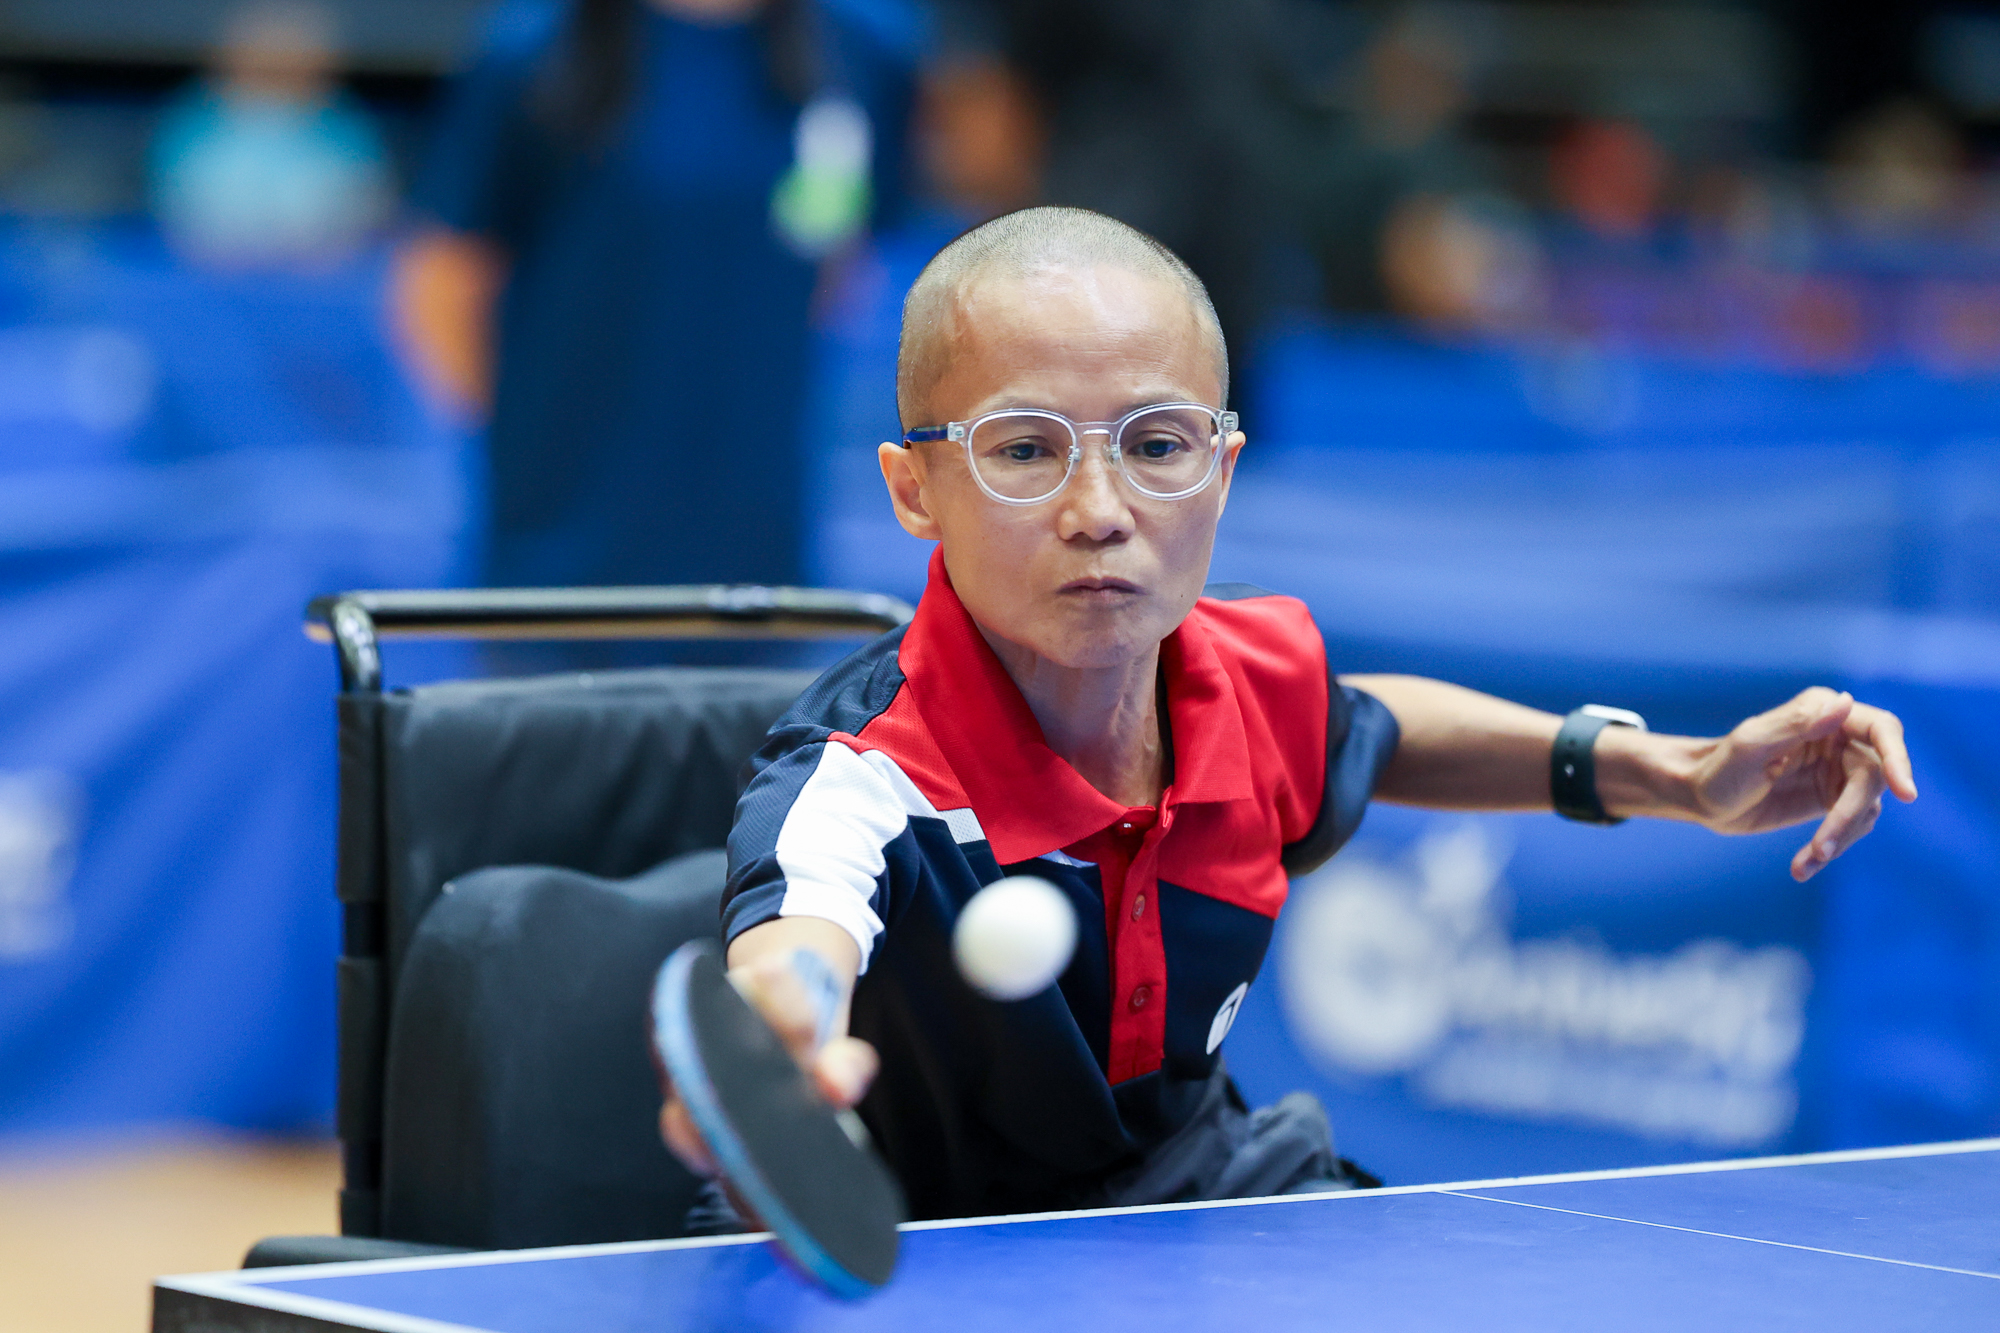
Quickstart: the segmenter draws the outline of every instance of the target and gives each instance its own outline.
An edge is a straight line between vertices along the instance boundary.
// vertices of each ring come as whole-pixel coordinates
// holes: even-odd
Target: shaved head
[[[988,282],[1026,282],[1062,271],[1113,269],[1170,285],[1185,296],[1193,334],[1209,346],[1225,406],[1228,382],[1227,355],[1221,328],[1205,286],[1180,258],[1149,235],[1109,217],[1078,207],[1037,207],[1004,215],[965,233],[937,254],[920,274],[904,302],[897,379],[898,412],[905,429],[936,424],[929,398],[950,365],[968,295],[977,287]]]

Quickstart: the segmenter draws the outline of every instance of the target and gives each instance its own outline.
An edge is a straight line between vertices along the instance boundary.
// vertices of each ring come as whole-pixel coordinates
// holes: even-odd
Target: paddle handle
[[[815,1049],[825,1044],[833,1034],[834,1025],[838,1017],[841,998],[841,985],[831,968],[816,951],[800,948],[791,955],[790,965],[803,984],[815,1011]]]

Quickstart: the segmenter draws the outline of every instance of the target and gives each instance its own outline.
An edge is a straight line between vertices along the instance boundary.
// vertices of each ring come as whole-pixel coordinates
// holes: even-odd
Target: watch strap
[[[1610,815],[1602,805],[1597,789],[1594,760],[1594,746],[1601,731],[1607,726],[1631,724],[1578,708],[1566,717],[1555,739],[1551,754],[1551,795],[1555,813],[1574,821],[1602,825],[1615,825],[1623,822],[1622,818]]]

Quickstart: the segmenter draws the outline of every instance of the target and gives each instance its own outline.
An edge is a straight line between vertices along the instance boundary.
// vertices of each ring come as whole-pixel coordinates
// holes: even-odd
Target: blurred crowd
[[[811,319],[870,237],[946,238],[982,218],[1039,201],[1094,207],[1146,229],[1187,258],[1212,289],[1246,393],[1255,395],[1259,335],[1291,319],[1394,320],[1422,335],[1569,342],[1823,372],[1902,363],[1947,376],[2000,374],[2000,172],[1989,152],[2000,107],[2000,10],[1898,5],[1844,7],[1301,0],[506,0],[476,24],[459,72],[435,86],[369,99],[353,91],[337,11],[312,0],[255,0],[226,18],[208,70],[145,109],[141,179],[92,178],[75,146],[103,125],[17,80],[0,108],[0,211],[29,216],[148,209],[185,263],[217,271],[326,268],[390,251],[389,309],[398,344],[437,404],[484,429],[493,466],[489,576],[501,583],[796,579],[800,573],[798,423],[808,385]]]

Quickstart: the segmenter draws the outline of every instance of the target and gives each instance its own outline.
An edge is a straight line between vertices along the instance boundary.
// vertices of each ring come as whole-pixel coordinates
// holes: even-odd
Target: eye
[[[1128,446],[1129,453],[1143,461],[1163,461],[1190,447],[1187,441],[1175,435],[1154,431],[1141,437]]]
[[[1015,436],[996,445],[990,451],[994,456],[1015,463],[1031,463],[1056,456],[1047,438],[1035,436]]]

